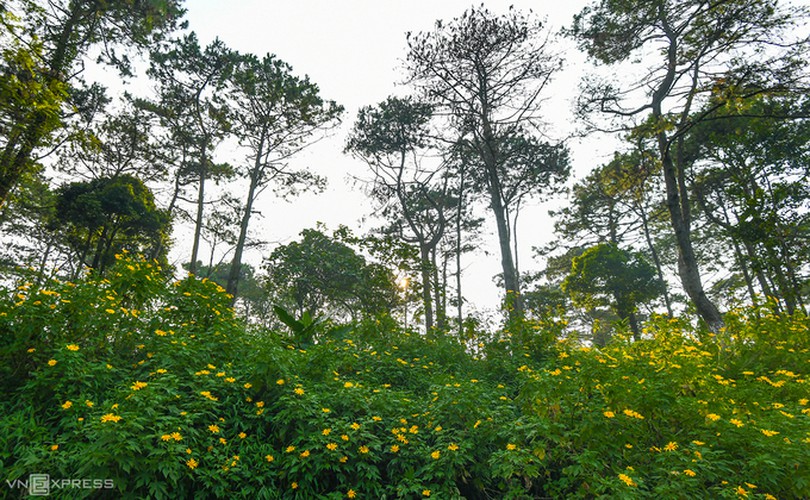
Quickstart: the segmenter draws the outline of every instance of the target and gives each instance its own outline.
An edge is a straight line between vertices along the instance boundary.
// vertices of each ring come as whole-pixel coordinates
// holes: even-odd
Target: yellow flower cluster
[[[626,409],[622,412],[627,416],[633,418],[640,419],[644,419],[645,417],[639,413],[633,410],[629,409]]]
[[[212,395],[210,391],[201,391],[200,394],[212,401],[218,401],[218,398]]]
[[[628,486],[633,487],[637,486],[637,485],[634,480],[627,475],[623,473],[619,473],[621,474],[618,474],[618,478]]]

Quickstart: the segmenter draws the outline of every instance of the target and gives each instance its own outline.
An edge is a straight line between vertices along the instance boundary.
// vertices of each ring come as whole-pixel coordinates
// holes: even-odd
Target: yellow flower
[[[344,434],[340,436],[341,439],[345,441],[347,441],[349,440],[349,436],[345,434]]]
[[[255,404],[257,408],[262,408],[266,405],[265,404],[263,401],[259,401],[255,403]]]
[[[643,419],[646,418],[634,410],[628,409],[626,409],[622,411],[626,416],[638,419]]]
[[[779,434],[779,432],[765,429],[761,429],[761,432],[765,435],[769,437],[775,436],[775,435]]]
[[[611,411],[608,410],[608,411],[603,412],[603,415],[607,418],[613,418],[615,417],[615,413]]]
[[[148,384],[144,382],[136,381],[131,387],[132,390],[135,391],[139,390],[147,386]]]
[[[103,415],[100,419],[102,423],[111,422],[109,421],[116,422],[116,423],[121,420],[122,417],[111,413],[110,413]]]
[[[57,363],[57,361],[53,359],[52,359],[48,361],[47,364],[52,367],[56,365]]]
[[[448,450],[453,451],[457,451],[459,448],[457,444],[453,443],[452,442],[449,446],[448,444]]]
[[[208,426],[208,430],[213,433],[215,433],[215,434],[220,432],[220,428],[216,425],[214,424]]]
[[[338,446],[337,443],[328,443],[325,447],[331,451],[335,451],[336,450]]]
[[[69,401],[67,401],[61,405],[62,408],[66,410],[72,407],[72,402],[68,400]]]
[[[331,410],[328,408],[322,408],[322,412],[325,413],[329,413]]]
[[[737,419],[730,419],[729,422],[734,425],[738,427],[738,428],[744,426],[743,422]]]
[[[51,451],[57,451],[59,446],[58,444],[55,444],[50,447]]]
[[[283,385],[285,384],[285,380],[283,379],[278,379],[276,382],[277,385]]]
[[[670,442],[665,445],[664,450],[669,452],[677,450],[678,446],[676,442]]]
[[[426,489],[422,491],[422,495],[425,497],[430,497],[431,493],[431,490],[427,489]]]
[[[155,329],[155,334],[159,336],[166,336],[168,332],[158,329],[156,331]]]
[[[212,395],[210,391],[201,391],[200,394],[212,401],[218,401],[218,398]]]
[[[745,497],[749,496],[748,495],[748,492],[743,488],[740,486],[738,486],[735,491],[738,495]]]
[[[356,497],[356,493],[353,489],[349,489],[347,492],[347,497],[350,498],[354,498]]]
[[[508,443],[506,446],[506,449],[509,451],[513,451],[516,449],[516,445],[512,443]]]
[[[67,349],[71,351],[77,351],[81,348],[78,345],[74,344],[70,344],[66,346]]]
[[[175,431],[170,434],[170,437],[176,441],[178,441],[182,440],[182,435],[178,432]]]
[[[30,348],[26,351],[29,353],[32,353],[36,351],[36,349],[34,348]]]
[[[298,487],[298,483],[296,482],[292,482],[291,484],[291,488],[293,489],[297,489]]]
[[[237,380],[233,377],[229,377],[224,380],[228,383],[233,383]]]
[[[252,384],[250,383],[246,383],[242,386],[246,389],[250,389],[252,386]]]
[[[268,462],[272,462],[274,461],[274,457],[271,455],[269,454],[265,456],[265,458]]]
[[[326,428],[322,430],[322,435],[327,436],[331,433],[331,428]]]
[[[435,432],[441,432],[443,428],[440,426],[436,426],[434,429]]]
[[[354,422],[355,423],[352,423],[350,427],[355,430],[359,430],[360,429],[360,425],[358,423]]]
[[[390,447],[390,451],[393,453],[397,453],[400,449],[399,445],[395,444]]]
[[[683,472],[686,475],[690,477],[695,477],[696,475],[696,473],[690,469],[684,469]]]
[[[302,395],[306,392],[301,388],[299,387],[295,389],[294,390],[293,392],[298,395]]]
[[[240,432],[238,435],[239,438],[241,439],[245,439],[247,436],[247,434],[243,432]]]
[[[109,309],[105,309],[105,313],[106,312],[109,314],[115,314],[116,311],[113,309],[107,308]]]
[[[295,446],[289,445],[285,450],[286,453],[293,453],[291,452],[295,451]]]
[[[346,388],[350,388],[354,387],[354,384],[352,382],[348,382],[348,381],[344,383],[344,387]]]
[[[227,441],[224,437],[220,437],[219,440],[219,442],[223,445],[227,445]]]
[[[376,422],[381,421],[382,419],[381,417],[377,416],[372,416],[372,420]]]
[[[691,442],[697,446],[703,446],[705,443],[701,441],[695,440],[694,440]]]
[[[361,454],[365,454],[369,453],[369,449],[367,446],[363,445],[364,446],[360,446],[358,450]]]
[[[194,469],[199,465],[198,461],[193,458],[190,458],[186,463],[186,464],[189,468],[193,470]]]
[[[719,420],[721,418],[719,415],[712,413],[710,413],[706,415],[706,418],[711,419],[709,420],[715,421]]]
[[[343,455],[339,460],[339,462],[344,463],[346,463],[348,460],[348,456]]]
[[[439,459],[441,454],[439,450],[438,450],[431,452],[431,457],[434,459]]]
[[[308,450],[304,450],[304,451],[300,453],[300,457],[302,458],[306,458],[310,456],[310,451]]]
[[[166,371],[168,370],[160,368],[162,369],[156,369],[156,373],[160,374],[164,374],[168,372]]]
[[[624,482],[627,486],[633,487],[638,485],[633,481],[634,480],[625,474],[621,473],[618,476],[620,480]]]

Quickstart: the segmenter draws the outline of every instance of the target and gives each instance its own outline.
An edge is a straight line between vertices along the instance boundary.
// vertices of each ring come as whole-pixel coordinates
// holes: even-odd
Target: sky
[[[306,75],[320,87],[322,97],[333,100],[346,107],[342,125],[328,136],[290,161],[294,167],[307,166],[329,180],[326,191],[319,194],[306,194],[287,202],[275,198],[268,189],[256,205],[263,215],[251,221],[251,233],[272,244],[262,252],[268,254],[274,245],[295,240],[300,231],[322,221],[331,230],[343,223],[361,235],[369,226],[368,219],[374,207],[352,179],[367,174],[367,167],[363,162],[343,154],[346,138],[360,107],[375,104],[394,94],[404,94],[402,62],[406,53],[406,32],[430,31],[438,19],[448,21],[476,4],[458,0],[297,0],[293,1],[267,0],[191,0],[186,4],[189,29],[197,33],[203,45],[218,37],[230,48],[259,55],[272,53],[291,65],[295,75]],[[463,261],[465,296],[480,312],[493,312],[497,307],[500,293],[492,279],[501,269],[494,222],[490,219],[484,229],[486,243],[476,253],[466,255]],[[566,63],[545,94],[548,99],[544,104],[551,138],[563,138],[576,131],[571,107],[584,66],[584,58],[569,42],[560,46],[565,51]],[[522,210],[519,220],[518,235],[521,270],[538,270],[543,265],[534,260],[531,248],[548,242],[553,236],[553,222],[547,214],[550,205],[537,204]],[[532,10],[541,18],[547,18],[547,27],[553,32],[570,25],[573,16],[589,3],[585,1],[543,2],[521,0],[511,1],[484,1],[485,6],[494,13],[503,13],[512,5],[524,12]],[[582,178],[594,167],[610,159],[616,143],[606,138],[591,137],[570,141],[573,179]],[[176,245],[173,259],[178,263],[188,260],[185,242],[190,233],[180,227],[174,234]],[[246,261],[256,266],[261,263],[261,253],[254,251],[246,254]]]

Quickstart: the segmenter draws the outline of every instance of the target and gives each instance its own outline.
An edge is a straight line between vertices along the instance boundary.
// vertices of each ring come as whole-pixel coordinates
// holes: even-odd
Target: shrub
[[[657,316],[646,325],[644,341],[620,339],[601,349],[554,341],[564,324],[530,322],[484,338],[473,354],[452,338],[422,335],[400,329],[388,318],[356,325],[304,347],[284,333],[246,328],[235,319],[223,290],[212,282],[191,277],[165,284],[156,265],[122,255],[107,279],[35,286],[24,283],[0,297],[0,354],[2,382],[0,456],[7,481],[24,480],[32,473],[47,473],[52,478],[114,480],[114,491],[59,489],[51,494],[143,498],[225,497],[252,498],[530,498],[759,497],[798,498],[810,496],[810,406],[807,399],[808,319],[801,316],[778,316],[765,309],[734,311],[728,318],[730,345],[721,352],[708,335],[679,320]]]

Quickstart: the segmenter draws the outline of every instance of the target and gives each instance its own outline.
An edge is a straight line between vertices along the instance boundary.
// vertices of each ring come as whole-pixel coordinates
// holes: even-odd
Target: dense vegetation
[[[0,461],[8,495],[25,495],[42,473],[56,480],[53,495],[150,498],[810,498],[810,351],[810,142],[807,10],[772,0],[604,0],[583,9],[561,34],[549,33],[536,14],[475,7],[422,33],[407,33],[403,93],[357,109],[334,154],[351,156],[375,227],[333,228],[314,222],[293,241],[269,246],[280,234],[255,234],[255,222],[270,194],[280,199],[326,189],[326,165],[300,169],[295,157],[341,123],[346,110],[276,55],[238,52],[218,38],[205,45],[183,22],[183,7],[176,0],[9,0],[0,2]],[[622,140],[611,160],[572,182],[572,152],[543,105],[550,83],[567,64],[558,37],[573,39],[593,64],[575,106],[584,133],[609,132]],[[464,296],[470,282],[463,271],[472,257],[500,259],[501,306],[483,314]],[[520,216],[525,207],[553,198],[558,202],[545,226],[554,226],[554,238],[528,260],[518,255],[519,231],[544,227]],[[148,83],[138,96],[125,91],[114,100],[102,83],[85,80],[91,56],[104,68]],[[488,235],[498,244],[495,258],[483,251]],[[176,246],[181,225],[191,237]]]
[[[320,325],[308,336],[246,327],[237,320],[220,285],[193,277],[165,284],[155,264],[121,256],[107,279],[21,285],[0,304],[0,329],[3,391],[0,458],[9,479],[23,478],[34,471],[56,478],[107,478],[116,481],[109,497],[127,497],[352,498],[585,498],[601,496],[612,498],[801,498],[810,495],[810,407],[807,376],[810,322],[803,316],[779,316],[767,307],[734,311],[727,316],[730,345],[720,351],[711,334],[662,315],[648,322],[642,341],[632,342],[624,331],[606,348],[587,348],[572,339],[558,339],[562,324],[527,322],[518,330],[472,334],[465,343],[456,338],[401,329],[385,317],[348,328]],[[65,498],[99,491],[67,490]]]

